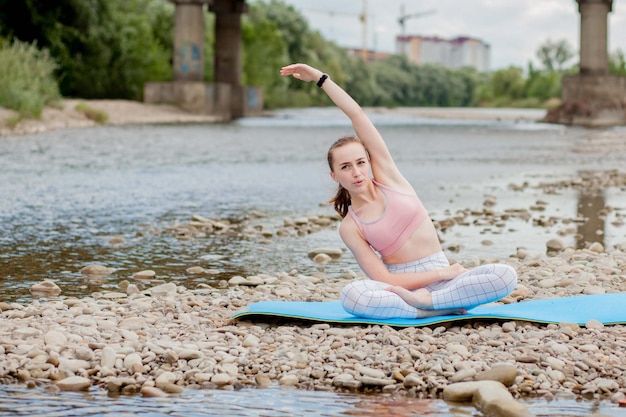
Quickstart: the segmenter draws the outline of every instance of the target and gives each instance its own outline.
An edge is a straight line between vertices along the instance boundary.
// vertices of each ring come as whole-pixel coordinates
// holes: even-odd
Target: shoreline
[[[174,105],[160,104],[151,104],[129,100],[98,100],[62,99],[58,106],[45,108],[40,119],[27,118],[20,121],[12,128],[8,127],[7,122],[17,116],[17,112],[0,107],[0,137],[42,133],[48,131],[60,129],[94,127],[100,125],[75,108],[78,103],[85,103],[91,108],[105,112],[108,116],[108,121],[102,125],[168,124],[191,123],[219,123],[224,121],[220,116],[197,114],[186,111]],[[546,114],[544,109],[489,108],[371,108],[366,109],[374,114],[393,113],[418,117],[441,119],[539,121]],[[265,114],[272,115],[271,110]]]
[[[501,121],[505,120],[512,121],[530,121],[538,122],[545,116],[546,110],[542,109],[510,108],[493,108],[471,107],[464,108],[460,107],[440,107],[436,108],[428,107],[399,107],[394,109],[378,108],[368,108],[373,113],[392,113],[420,117],[440,119],[479,120],[492,120]]]
[[[100,125],[75,108],[78,103],[85,103],[91,108],[105,112],[108,116],[108,121],[102,125],[111,125],[118,126],[123,125],[146,124],[205,123],[214,123],[223,122],[219,116],[196,114],[184,110],[174,105],[160,104],[149,104],[141,102],[128,100],[98,100],[62,99],[58,106],[44,108],[40,119],[27,118],[22,120],[12,129],[7,126],[7,121],[17,116],[17,112],[0,107],[0,136],[15,136],[29,134],[35,134],[60,129],[94,127]]]

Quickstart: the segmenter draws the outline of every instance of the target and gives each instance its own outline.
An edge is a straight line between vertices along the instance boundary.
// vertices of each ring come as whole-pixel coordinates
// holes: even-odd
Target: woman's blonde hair
[[[329,200],[329,204],[332,204],[337,213],[343,218],[348,214],[348,208],[351,204],[351,198],[349,193],[340,183],[338,189],[334,197]],[[334,173],[333,166],[333,151],[338,148],[351,143],[357,143],[364,147],[367,154],[367,150],[359,139],[354,136],[344,136],[335,141],[330,147],[328,151],[327,157],[330,170]]]

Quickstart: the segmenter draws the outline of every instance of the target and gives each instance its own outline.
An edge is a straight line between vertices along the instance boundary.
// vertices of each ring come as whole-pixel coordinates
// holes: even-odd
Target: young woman
[[[351,120],[357,137],[342,137],[329,148],[328,157],[331,178],[339,184],[337,194],[331,201],[343,219],[339,227],[340,237],[353,254],[362,270],[370,279],[353,281],[341,291],[341,302],[345,310],[355,315],[373,318],[418,318],[450,314],[462,314],[468,309],[484,303],[495,301],[509,294],[517,284],[517,273],[512,267],[504,264],[490,264],[467,270],[458,264],[451,265],[442,250],[436,229],[412,186],[399,171],[381,135],[360,106],[324,72],[304,64],[293,64],[281,68],[281,76],[290,76],[306,82],[314,81]]]

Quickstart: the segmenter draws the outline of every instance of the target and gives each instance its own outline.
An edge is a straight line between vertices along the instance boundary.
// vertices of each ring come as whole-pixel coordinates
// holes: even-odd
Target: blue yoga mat
[[[588,295],[532,300],[509,304],[488,304],[479,306],[470,310],[465,315],[448,315],[419,319],[374,319],[359,317],[346,312],[338,301],[318,302],[264,301],[251,304],[245,309],[234,314],[232,318],[239,319],[244,318],[255,319],[266,316],[345,324],[376,324],[403,327],[416,327],[448,322],[456,322],[480,319],[509,320],[517,320],[541,323],[557,323],[564,322],[582,325],[593,319],[605,324],[626,324],[626,293],[612,293],[610,294]]]

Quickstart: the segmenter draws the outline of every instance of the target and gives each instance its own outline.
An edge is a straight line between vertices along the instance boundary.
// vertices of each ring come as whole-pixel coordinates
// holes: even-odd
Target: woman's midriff
[[[383,258],[383,262],[387,264],[400,264],[409,262],[429,256],[442,250],[438,235],[434,226],[430,219],[426,219],[422,223],[399,250]]]

